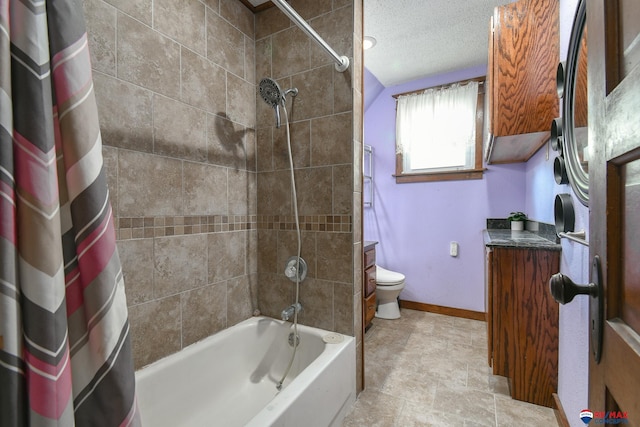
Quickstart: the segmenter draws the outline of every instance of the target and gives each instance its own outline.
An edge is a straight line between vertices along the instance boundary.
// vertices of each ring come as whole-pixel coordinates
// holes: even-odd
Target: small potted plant
[[[511,213],[507,219],[510,220],[511,224],[511,230],[520,231],[524,230],[524,225],[526,218],[527,220],[527,216],[525,213],[521,212],[511,212]]]

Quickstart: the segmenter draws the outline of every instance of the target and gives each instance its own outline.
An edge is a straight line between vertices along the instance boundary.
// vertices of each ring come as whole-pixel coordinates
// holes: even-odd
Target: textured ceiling
[[[496,5],[510,3],[508,0],[364,0],[364,35],[377,38],[377,46],[365,52],[365,66],[386,87],[403,83],[420,78],[487,64],[489,21]]]
[[[365,51],[365,67],[386,87],[408,82],[416,79],[487,64],[489,20],[496,5],[510,3],[510,0],[364,0],[364,35],[376,37],[377,45],[372,49]],[[255,7],[267,0],[247,0]]]

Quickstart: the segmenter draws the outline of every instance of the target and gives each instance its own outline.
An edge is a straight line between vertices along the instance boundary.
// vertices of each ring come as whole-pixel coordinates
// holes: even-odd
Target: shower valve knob
[[[308,269],[307,264],[304,259],[300,257],[292,256],[286,261],[284,273],[287,278],[294,282],[298,281],[302,282],[306,277]]]
[[[296,275],[296,270],[295,266],[289,266],[289,267],[285,269],[285,276],[289,278],[290,279],[295,279]]]

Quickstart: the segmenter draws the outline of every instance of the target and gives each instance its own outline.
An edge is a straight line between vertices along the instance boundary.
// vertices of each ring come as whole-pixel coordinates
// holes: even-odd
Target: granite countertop
[[[366,239],[363,243],[363,251],[365,252],[371,249],[373,249],[378,242],[376,241],[366,241]]]
[[[488,229],[483,231],[484,242],[486,246],[491,247],[522,248],[531,248],[551,250],[556,250],[560,251],[562,247],[556,234],[554,226],[533,221],[527,221],[526,227],[526,231],[513,231],[505,227],[503,222],[488,219],[487,224]]]
[[[491,247],[531,248],[553,250],[561,250],[561,244],[557,243],[542,236],[534,232],[528,231],[521,231],[501,230],[492,229],[483,231],[484,237],[485,245]]]

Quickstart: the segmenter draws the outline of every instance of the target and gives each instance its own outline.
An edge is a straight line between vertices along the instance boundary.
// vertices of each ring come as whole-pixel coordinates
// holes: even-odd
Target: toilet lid
[[[386,286],[396,285],[404,282],[405,278],[403,274],[385,269],[379,266],[376,266],[376,281],[377,285]]]

